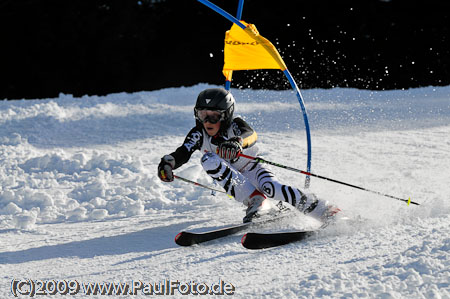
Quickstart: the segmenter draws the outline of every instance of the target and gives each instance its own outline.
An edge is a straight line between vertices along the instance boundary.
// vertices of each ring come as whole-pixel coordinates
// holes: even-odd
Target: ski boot
[[[311,193],[309,194],[303,193],[301,199],[299,203],[296,207],[305,214],[314,218],[320,221],[326,226],[335,221],[336,215],[338,213],[342,210],[333,205],[329,204],[329,202],[325,200],[319,200],[316,195]]]
[[[255,218],[257,218],[271,210],[270,204],[268,199],[265,196],[265,195],[258,190],[255,190],[248,198],[243,201],[244,205],[248,206],[247,207],[246,214],[242,221],[245,223],[250,222]]]

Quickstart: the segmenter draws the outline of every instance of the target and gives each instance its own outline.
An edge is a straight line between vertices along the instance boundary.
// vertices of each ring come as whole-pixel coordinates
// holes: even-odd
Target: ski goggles
[[[195,109],[195,115],[197,120],[198,120],[202,123],[208,122],[212,124],[215,124],[224,119],[224,111],[211,110],[207,110]]]

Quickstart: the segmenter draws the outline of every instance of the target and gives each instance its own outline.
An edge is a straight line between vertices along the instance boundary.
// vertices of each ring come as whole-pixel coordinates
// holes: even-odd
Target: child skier
[[[262,213],[268,205],[267,198],[287,202],[302,212],[323,222],[327,222],[330,218],[340,210],[324,201],[316,198],[313,194],[307,194],[296,188],[278,182],[272,172],[256,161],[239,156],[240,152],[253,156],[257,156],[257,149],[255,145],[257,138],[256,132],[242,119],[238,117],[233,118],[235,99],[229,91],[219,88],[203,90],[198,96],[194,110],[196,126],[190,130],[183,144],[172,153],[163,157],[158,167],[158,177],[165,182],[170,182],[174,180],[173,171],[188,162],[194,151],[199,150],[204,154],[201,160],[202,166],[208,175],[212,177],[230,195],[248,207],[243,222],[248,222]]]

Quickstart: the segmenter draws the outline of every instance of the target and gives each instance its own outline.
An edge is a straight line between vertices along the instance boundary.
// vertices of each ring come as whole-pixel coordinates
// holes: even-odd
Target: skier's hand
[[[243,142],[241,137],[233,137],[221,143],[218,148],[218,155],[225,160],[229,161],[233,163],[237,161],[239,159],[239,155],[242,151],[242,144]]]
[[[158,167],[158,176],[162,181],[167,182],[172,182],[174,179],[173,173],[173,169],[175,166],[175,160],[173,156],[169,155],[165,155],[161,160],[161,161]]]

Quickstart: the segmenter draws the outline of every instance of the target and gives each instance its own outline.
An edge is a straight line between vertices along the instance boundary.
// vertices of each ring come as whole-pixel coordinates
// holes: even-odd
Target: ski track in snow
[[[310,120],[312,140],[312,172],[327,177],[419,202],[420,206],[408,206],[403,202],[314,178],[311,182],[311,191],[341,207],[344,215],[353,219],[351,223],[339,223],[307,241],[259,251],[246,250],[240,244],[241,234],[187,248],[179,247],[172,241],[180,230],[213,227],[240,222],[244,214],[244,207],[223,195],[212,196],[209,191],[181,182],[163,183],[156,177],[156,168],[161,157],[178,147],[194,123],[193,106],[198,93],[212,85],[200,84],[192,87],[172,88],[149,92],[111,94],[105,97],[89,96],[78,98],[62,94],[56,99],[0,101],[0,282],[0,298],[12,297],[10,288],[12,279],[73,280],[80,282],[162,282],[166,280],[212,284],[221,280],[232,284],[237,298],[450,298],[450,87],[430,87],[399,91],[367,91],[351,89],[307,90],[303,93]],[[302,117],[295,95],[290,91],[232,90],[237,100],[237,113],[245,118],[258,131],[260,152],[266,159],[302,169],[306,166],[306,139]],[[177,170],[177,174],[204,184],[213,184],[199,166],[200,153],[196,153],[188,164]],[[281,181],[300,187],[304,185],[304,176],[272,167]],[[306,217],[299,216],[297,222],[267,229],[304,228],[315,224]],[[103,298],[107,295],[84,295],[80,292],[77,297]],[[190,297],[175,293],[172,297]],[[146,297],[132,294],[131,298]]]

